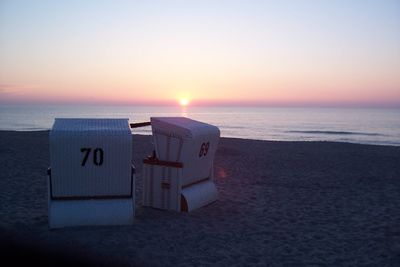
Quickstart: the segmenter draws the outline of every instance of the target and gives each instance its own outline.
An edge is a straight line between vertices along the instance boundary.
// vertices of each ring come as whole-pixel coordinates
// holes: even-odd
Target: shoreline
[[[345,144],[360,145],[373,146],[394,147],[400,147],[400,143],[396,145],[392,144],[394,143],[389,144],[375,143],[362,143],[346,141],[340,141],[318,140],[271,140],[257,139],[245,138],[237,137],[221,136],[221,139],[231,139],[245,141],[247,140],[250,141],[275,142],[290,143],[294,142],[295,144],[296,142],[303,143],[301,142],[308,143],[332,143]],[[32,131],[26,130],[0,130],[0,132],[13,133],[25,133],[48,132],[51,130],[49,129],[47,130],[30,130]],[[140,134],[132,133],[132,136],[139,136],[148,137],[152,135],[150,134]]]
[[[203,265],[213,266],[274,265],[294,265],[298,266],[317,265],[400,265],[400,190],[400,147],[320,141],[268,141],[234,138],[222,138],[216,156],[214,173],[219,195],[217,202],[189,213],[181,213],[162,211],[142,206],[142,191],[143,185],[141,159],[153,151],[149,135],[133,135],[133,152],[137,170],[136,179],[136,203],[137,211],[134,224],[130,226],[73,227],[49,231],[47,221],[47,197],[46,170],[49,164],[48,131],[21,132],[17,131],[0,131],[0,238],[7,252],[13,248],[8,257],[15,261],[22,260],[23,256],[33,251],[35,257],[32,261],[41,263],[48,257],[75,260],[79,263],[98,265],[137,266],[180,266]]]

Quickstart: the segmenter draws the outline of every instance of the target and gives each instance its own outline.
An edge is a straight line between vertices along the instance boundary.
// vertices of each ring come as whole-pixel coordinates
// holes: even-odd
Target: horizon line
[[[188,106],[184,108],[197,107],[275,107],[279,108],[280,107],[285,108],[295,107],[326,108],[332,107],[343,108],[400,108],[400,102],[392,101],[394,102],[375,101],[366,102],[358,101],[324,101],[316,102],[308,101],[290,102],[246,101],[228,101],[192,100]],[[74,101],[70,100],[64,101],[45,101],[41,100],[27,101],[0,101],[0,105],[85,105],[94,106],[98,105],[105,106],[130,106],[134,105],[139,106],[168,106],[181,107],[177,100],[153,101],[92,101],[88,100]]]

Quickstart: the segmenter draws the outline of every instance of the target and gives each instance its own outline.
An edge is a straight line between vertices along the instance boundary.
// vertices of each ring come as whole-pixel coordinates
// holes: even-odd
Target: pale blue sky
[[[29,100],[34,101],[48,101],[60,99],[97,101],[91,96],[97,93],[99,102],[108,99],[117,102],[122,98],[143,101],[173,99],[184,97],[206,101],[291,102],[358,102],[400,102],[400,1],[194,1],[42,1],[0,0],[0,96],[5,101]]]

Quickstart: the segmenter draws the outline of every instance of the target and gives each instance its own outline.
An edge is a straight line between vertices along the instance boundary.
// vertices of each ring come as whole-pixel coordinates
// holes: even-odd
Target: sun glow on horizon
[[[182,106],[188,106],[190,102],[187,98],[182,98],[179,100],[179,104]]]

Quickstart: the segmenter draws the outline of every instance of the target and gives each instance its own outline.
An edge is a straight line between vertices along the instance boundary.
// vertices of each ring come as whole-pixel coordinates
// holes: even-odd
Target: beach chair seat
[[[217,189],[213,180],[213,162],[219,141],[220,133],[219,129],[215,126],[186,118],[182,117],[152,117],[151,121],[154,146],[155,150],[152,156],[143,160],[144,194],[144,205],[156,208],[179,211],[190,211],[203,206],[209,204],[217,199]]]
[[[48,172],[48,192],[49,226],[53,228],[80,225],[110,225],[129,224],[133,223],[135,205],[134,201],[135,185],[135,169],[132,163],[132,137],[128,119],[55,119],[50,135],[50,160],[51,168]]]

